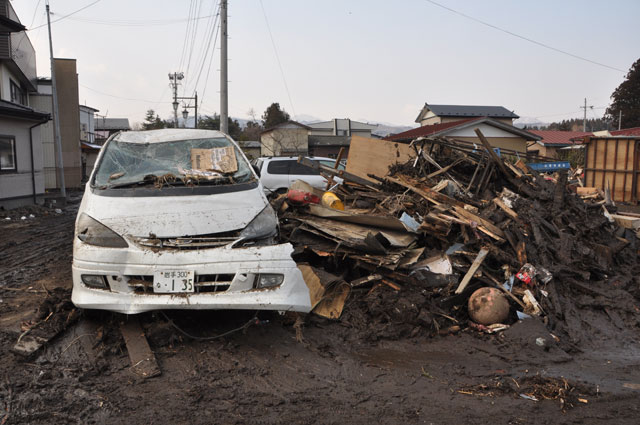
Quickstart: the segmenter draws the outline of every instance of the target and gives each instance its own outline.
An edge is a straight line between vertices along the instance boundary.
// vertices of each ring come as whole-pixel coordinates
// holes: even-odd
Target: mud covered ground
[[[443,335],[416,331],[420,321],[403,326],[403,309],[410,309],[417,299],[385,287],[367,295],[367,291],[353,291],[340,321],[330,321],[309,315],[296,323],[296,317],[267,313],[242,312],[174,312],[146,314],[134,319],[114,314],[89,314],[75,310],[70,302],[71,278],[70,268],[73,222],[77,205],[72,204],[60,214],[41,208],[0,214],[0,424],[31,423],[236,423],[240,424],[313,423],[555,424],[560,423],[592,424],[599,423],[636,424],[640,415],[640,350],[637,299],[629,294],[623,313],[591,303],[576,304],[567,322],[572,334],[553,337],[542,323],[534,319],[519,322],[497,335],[485,335],[469,328]],[[140,320],[163,374],[145,380],[133,373],[119,326],[121,320]],[[18,338],[28,330],[45,335],[61,331],[43,349],[26,358],[11,351]],[[210,338],[250,323],[244,330],[213,340],[186,337]]]

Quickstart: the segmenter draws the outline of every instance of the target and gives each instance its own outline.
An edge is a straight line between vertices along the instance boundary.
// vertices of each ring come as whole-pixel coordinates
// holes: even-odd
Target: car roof
[[[114,137],[115,141],[144,144],[168,142],[186,140],[206,139],[215,138],[230,138],[222,132],[215,130],[191,129],[160,129],[158,130],[136,131],[129,131],[117,133]]]

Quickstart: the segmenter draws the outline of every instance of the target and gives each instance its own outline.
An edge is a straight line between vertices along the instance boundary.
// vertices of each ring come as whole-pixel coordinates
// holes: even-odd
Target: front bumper
[[[134,314],[153,310],[172,309],[243,309],[309,312],[311,308],[309,292],[300,271],[291,257],[293,249],[290,244],[245,248],[219,248],[195,250],[153,250],[130,245],[128,249],[104,248],[84,244],[75,238],[74,243],[74,258],[72,267],[73,281],[72,301],[79,308],[108,310],[128,314]],[[143,294],[133,283],[138,277],[153,276],[154,272],[164,270],[193,270],[195,275],[228,276],[224,289],[218,292],[183,293],[177,294],[156,294],[148,287]],[[284,276],[283,283],[276,287],[261,289],[254,289],[254,282],[258,274],[280,274]],[[80,277],[84,274],[105,276],[109,285],[109,289],[98,289],[86,286]]]

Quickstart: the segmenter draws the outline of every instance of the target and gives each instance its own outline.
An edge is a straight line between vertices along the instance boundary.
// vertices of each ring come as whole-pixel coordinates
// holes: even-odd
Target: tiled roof
[[[519,118],[519,116],[505,108],[501,106],[485,106],[463,105],[430,105],[427,106],[435,115],[442,117],[450,117],[454,116],[467,117],[483,117],[506,118]]]
[[[529,130],[529,132],[539,136],[543,139],[538,142],[543,145],[572,145],[578,143],[582,143],[581,139],[587,136],[592,136],[593,132],[569,131],[543,130]]]
[[[633,127],[635,128],[630,128],[612,131],[609,132],[613,136],[640,136],[640,127]]]
[[[95,118],[95,130],[130,130],[129,120],[126,118]]]
[[[458,126],[462,124],[482,119],[483,118],[470,118],[461,120],[431,125],[422,126],[400,133],[394,135],[390,135],[385,138],[385,140],[396,141],[412,140],[419,137],[425,137],[433,135],[447,129]]]

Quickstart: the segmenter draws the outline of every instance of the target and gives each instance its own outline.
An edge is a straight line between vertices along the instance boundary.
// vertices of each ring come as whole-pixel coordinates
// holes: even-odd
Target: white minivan
[[[319,171],[298,162],[298,157],[262,157],[253,160],[252,164],[259,177],[266,194],[281,193],[285,192],[295,181],[302,180],[314,187],[325,190],[328,180],[319,173]],[[306,157],[310,160],[334,169],[335,159],[320,157]],[[343,179],[339,177],[334,177],[334,183],[342,183]],[[339,163],[338,170],[344,170],[344,165]]]
[[[277,219],[249,162],[233,140],[219,131],[187,129],[166,129],[162,130],[122,132],[111,137],[102,148],[85,190],[76,221],[73,249],[73,303],[80,308],[108,310],[130,314],[159,309],[258,309],[307,312],[311,309],[309,291],[291,255],[292,245],[276,243]]]

